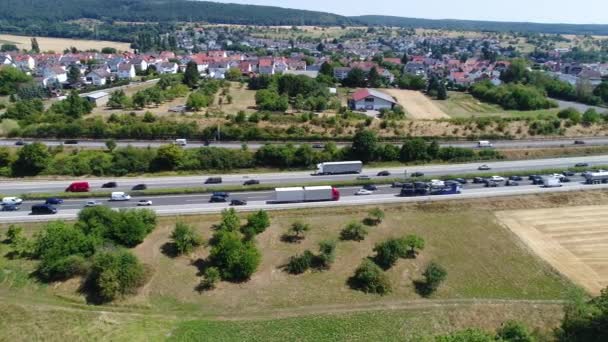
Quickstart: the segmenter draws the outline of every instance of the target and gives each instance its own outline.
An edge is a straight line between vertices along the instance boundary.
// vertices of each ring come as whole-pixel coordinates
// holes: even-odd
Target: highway
[[[604,137],[591,137],[587,138],[572,138],[525,140],[503,140],[491,141],[495,148],[502,149],[553,148],[575,146],[574,141],[579,140],[586,142],[584,146],[608,146],[608,138]],[[129,145],[140,148],[151,147],[160,147],[160,146],[173,143],[173,140],[156,140],[152,141],[142,140],[117,140],[116,142],[118,147],[125,147]],[[67,146],[95,149],[105,149],[105,140],[78,140],[78,144],[65,144]],[[446,147],[451,146],[456,147],[473,148],[477,148],[477,142],[473,141],[442,141],[439,146]],[[227,142],[211,142],[209,146],[233,149],[238,149],[242,148],[243,142],[225,141]],[[58,146],[63,144],[67,140],[55,140],[21,139],[25,142],[29,143],[36,141],[43,143],[48,146]],[[250,149],[254,150],[258,149],[267,143],[284,144],[288,142],[261,142],[254,141],[245,143]],[[19,139],[0,139],[0,146],[16,146],[15,144]],[[190,140],[185,148],[199,148],[205,146],[204,142]],[[291,141],[294,145],[309,144],[318,144],[313,142],[295,141]],[[348,142],[336,142],[339,147],[350,145]],[[399,146],[403,142],[394,142]]]
[[[511,196],[540,193],[602,189],[608,188],[608,184],[596,185],[587,185],[581,182],[580,177],[569,183],[564,183],[563,187],[555,188],[543,188],[537,185],[530,185],[528,180],[520,182],[521,186],[507,187],[502,185],[496,188],[485,188],[479,185],[468,184],[464,186],[462,193],[457,195],[446,195],[411,197],[402,197],[398,196],[400,189],[386,186],[381,187],[374,194],[365,196],[355,196],[354,192],[359,188],[355,187],[340,188],[341,196],[340,201],[276,204],[272,203],[275,192],[269,191],[234,193],[229,197],[248,200],[248,205],[235,207],[238,211],[249,211],[262,209],[269,210],[277,210],[299,208],[309,208],[335,206],[370,205],[386,203],[415,202],[424,202],[459,199]],[[123,208],[134,208],[140,199],[153,200],[153,205],[148,208],[156,211],[158,215],[181,215],[211,213],[216,213],[229,207],[229,203],[209,203],[209,195],[178,195],[174,196],[132,198],[129,202],[112,202],[107,199],[97,199],[103,204],[116,209]],[[62,205],[56,206],[60,209],[57,215],[33,215],[29,213],[32,204],[41,202],[37,201],[24,202],[20,211],[8,212],[0,212],[0,223],[47,221],[53,219],[74,219],[85,204],[86,200],[66,200]]]
[[[259,180],[262,185],[303,184],[314,182],[332,182],[350,180],[355,180],[359,175],[350,174],[346,175],[317,176],[312,174],[314,170],[292,172],[248,174],[204,174],[193,176],[152,177],[98,178],[92,178],[86,179],[89,183],[92,191],[130,191],[133,186],[139,184],[146,184],[149,190],[155,189],[230,186],[240,185],[249,178]],[[470,163],[410,166],[390,167],[381,169],[377,168],[364,168],[362,175],[368,175],[372,180],[377,179],[376,175],[379,171],[386,170],[391,172],[391,178],[398,178],[403,177],[406,170],[409,175],[413,172],[422,172],[429,177],[446,175],[479,173],[478,168],[482,163],[491,167],[491,171],[483,171],[489,173],[494,172],[498,173],[503,172],[522,171],[572,167],[577,163],[585,162],[591,166],[598,165],[608,165],[608,155],[580,157],[540,159],[532,160]],[[0,194],[7,195],[15,195],[29,193],[56,193],[63,192],[68,185],[73,181],[85,179],[67,178],[63,180],[28,180],[8,179],[0,180]],[[215,185],[205,185],[205,180],[210,176],[221,176],[224,183]],[[116,181],[119,187],[112,189],[102,189],[100,185],[110,181]]]

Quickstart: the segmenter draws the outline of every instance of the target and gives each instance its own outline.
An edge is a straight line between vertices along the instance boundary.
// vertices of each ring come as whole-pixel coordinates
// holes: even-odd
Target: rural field
[[[130,51],[130,43],[107,41],[86,40],[76,39],[58,38],[36,37],[40,47],[41,51],[51,51],[60,52],[71,47],[75,47],[81,50],[95,49],[100,50],[104,47],[112,47],[118,50],[125,51]],[[31,47],[31,36],[21,36],[4,34],[0,34],[0,41],[11,44],[15,44],[19,48],[29,50]]]
[[[496,216],[532,250],[545,260],[557,270],[594,295],[599,295],[600,291],[608,285],[608,226],[606,222],[608,218],[607,206],[586,206],[570,207],[566,210],[560,209],[542,209],[498,212]]]
[[[9,259],[9,246],[0,243],[0,310],[10,313],[0,320],[0,340],[22,340],[24,330],[51,340],[61,339],[57,331],[76,340],[85,338],[119,340],[133,339],[144,340],[193,340],[196,336],[211,335],[227,341],[248,339],[254,341],[345,339],[356,341],[375,340],[387,335],[389,340],[416,340],[420,337],[472,326],[493,330],[506,320],[527,317],[526,324],[545,333],[558,325],[562,315],[561,305],[575,286],[534,253],[495,217],[496,211],[567,207],[608,200],[608,191],[593,191],[584,193],[535,195],[510,198],[393,205],[382,206],[386,216],[380,225],[368,227],[369,233],[362,242],[338,241],[335,261],[329,270],[290,275],[282,268],[290,257],[309,249],[316,254],[319,242],[326,239],[338,239],[340,230],[351,220],[362,221],[371,207],[341,208],[271,212],[271,226],[255,239],[262,254],[261,265],[249,281],[242,283],[220,282],[215,290],[198,292],[197,287],[210,247],[201,246],[188,256],[174,257],[168,251],[169,235],[178,220],[190,224],[207,239],[212,235],[212,225],[219,221],[219,215],[161,217],[156,229],[133,251],[152,272],[148,282],[134,295],[107,305],[89,305],[79,291],[80,281],[75,279],[64,282],[40,283],[30,276],[37,262],[32,260]],[[383,296],[362,293],[349,288],[347,281],[362,259],[373,255],[374,245],[391,237],[400,237],[414,233],[425,239],[426,245],[416,259],[402,259],[386,272],[394,291]],[[420,297],[414,285],[429,261],[436,261],[448,270],[447,279],[430,298]],[[299,220],[312,226],[301,243],[289,243],[282,238],[291,224]],[[39,231],[41,224],[23,226],[29,234]],[[0,230],[3,236],[7,226]]]
[[[427,97],[422,93],[418,91],[397,89],[381,89],[380,91],[384,92],[394,97],[397,101],[404,109],[411,119],[431,119],[429,120],[449,118],[447,114]]]

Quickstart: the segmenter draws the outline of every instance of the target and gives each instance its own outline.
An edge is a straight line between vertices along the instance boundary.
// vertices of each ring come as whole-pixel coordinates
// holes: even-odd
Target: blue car
[[[2,205],[2,211],[18,211],[20,207],[14,204],[6,204]]]
[[[54,205],[59,205],[63,203],[64,201],[62,199],[56,198],[48,198],[45,203],[45,204]]]

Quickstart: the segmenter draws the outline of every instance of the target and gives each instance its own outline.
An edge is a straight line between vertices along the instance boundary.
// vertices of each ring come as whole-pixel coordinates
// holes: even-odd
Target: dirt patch
[[[570,207],[566,210],[562,209],[543,209],[499,212],[495,215],[532,250],[556,269],[591,293],[596,295],[608,285],[608,226],[606,222],[608,218],[608,206],[588,206]]]
[[[93,49],[100,50],[104,47],[112,47],[122,51],[129,51],[130,47],[129,43],[107,41],[85,40],[61,38],[36,37],[40,47],[41,51],[51,51],[60,52],[71,47],[75,47],[80,50],[84,50]],[[23,36],[0,34],[0,40],[11,42],[17,45],[21,49],[30,49],[31,45],[31,36]]]
[[[418,91],[395,89],[382,89],[382,91],[394,97],[397,101],[413,119],[438,119],[449,118],[449,116],[443,112],[440,108],[427,97],[425,95]]]

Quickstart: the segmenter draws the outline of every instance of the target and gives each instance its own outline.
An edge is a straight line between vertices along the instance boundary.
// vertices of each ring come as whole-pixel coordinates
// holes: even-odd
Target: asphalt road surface
[[[275,210],[299,208],[308,208],[334,206],[369,205],[384,203],[413,202],[420,201],[438,201],[442,200],[510,196],[548,192],[575,191],[608,188],[608,184],[596,185],[587,185],[578,180],[563,184],[564,187],[546,188],[536,185],[530,185],[528,181],[522,181],[520,186],[508,187],[502,185],[496,188],[486,188],[479,185],[467,184],[463,189],[461,194],[412,197],[403,197],[399,196],[400,189],[386,186],[381,187],[374,194],[365,196],[355,196],[354,192],[359,188],[351,187],[341,189],[341,197],[340,201],[273,204],[274,192],[270,191],[232,193],[229,198],[235,198],[247,200],[247,205],[235,207],[240,211],[247,211],[263,209],[268,210]],[[209,203],[209,195],[178,195],[170,196],[139,198],[133,198],[129,201],[121,202],[113,202],[106,199],[98,199],[102,204],[116,209],[125,208],[133,208],[137,206],[137,201],[141,199],[152,200],[154,204],[148,208],[154,210],[160,215],[197,214],[219,212],[229,207],[229,203]],[[53,219],[74,219],[85,204],[86,200],[66,200],[63,204],[58,206],[59,212],[54,215],[30,215],[31,205],[40,202],[33,201],[22,203],[20,211],[6,212],[0,212],[0,223],[36,221],[47,221]]]
[[[324,182],[353,180],[362,175],[367,175],[373,180],[379,178],[375,175],[380,171],[387,170],[391,173],[391,178],[403,177],[406,170],[408,175],[414,172],[422,172],[429,177],[446,175],[479,173],[478,167],[483,163],[474,163],[393,167],[381,169],[365,168],[360,176],[355,174],[322,176],[311,175],[313,171],[249,174],[229,174],[190,176],[159,177],[110,178],[98,179],[77,179],[89,181],[92,191],[104,190],[109,191],[130,191],[133,186],[139,184],[146,184],[148,189],[187,188],[209,186],[241,185],[245,181],[251,179],[259,180],[261,184],[292,185],[304,184],[314,182]],[[553,168],[565,168],[572,167],[577,163],[585,162],[591,166],[596,165],[608,165],[608,155],[598,156],[542,159],[518,161],[490,162],[484,163],[492,168],[485,172],[503,172],[537,170]],[[56,180],[30,180],[24,181],[11,179],[0,181],[0,194],[7,195],[14,195],[28,193],[56,193],[64,191],[74,179]],[[216,185],[204,185],[205,180],[211,176],[221,176],[224,183]],[[116,181],[119,187],[112,189],[101,189],[102,184],[110,181]]]
[[[526,140],[503,140],[491,141],[495,148],[502,149],[552,148],[574,146],[575,140],[585,141],[585,146],[604,146],[608,145],[608,138],[604,137],[591,137],[587,138],[573,138]],[[77,144],[65,144],[66,140],[45,140],[23,139],[24,142],[30,142],[37,141],[45,144],[48,146],[57,146],[62,145],[82,148],[99,149],[105,149],[105,140],[77,140]],[[124,147],[129,145],[140,148],[151,147],[160,147],[160,146],[173,143],[173,140],[157,140],[153,141],[137,140],[120,140],[116,142],[118,147]],[[276,143],[278,144],[286,142],[228,142],[211,142],[209,146],[234,149],[241,149],[244,143],[252,150],[258,149],[267,143]],[[440,142],[440,146],[445,147],[451,146],[456,147],[477,148],[477,142],[473,141],[446,141]],[[189,140],[186,148],[196,148],[205,147],[204,142]],[[19,139],[0,139],[0,146],[14,146]],[[307,144],[313,145],[321,143],[291,141],[294,145]],[[337,146],[346,146],[351,144],[348,142],[338,142]],[[396,142],[397,145],[401,145],[401,142]]]

